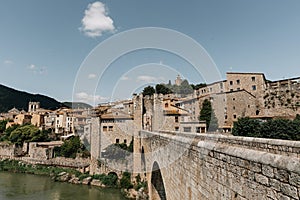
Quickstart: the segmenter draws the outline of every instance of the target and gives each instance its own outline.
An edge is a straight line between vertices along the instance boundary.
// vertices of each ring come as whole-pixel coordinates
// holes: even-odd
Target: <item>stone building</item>
[[[90,127],[86,127],[91,131],[91,159],[100,159],[101,155],[105,154],[105,150],[109,145],[117,143],[124,143],[129,145],[135,135],[138,135],[138,133],[141,129],[142,125],[142,96],[135,95],[132,100],[121,101],[104,104],[102,104],[96,108],[98,114],[91,119],[91,123]]]
[[[15,116],[14,120],[14,124],[23,125],[29,123],[31,123],[32,116],[28,114],[17,114],[19,115]]]
[[[220,130],[226,131],[230,131],[233,126],[233,123],[241,117],[247,117],[261,119],[281,117],[279,118],[288,118],[293,119],[296,115],[300,113],[299,106],[300,108],[300,78],[296,78],[276,81],[268,81],[263,73],[248,73],[228,72],[226,75],[226,80],[224,80],[209,84],[205,87],[200,88],[195,92],[198,100],[200,108],[204,99],[209,99],[212,103],[215,112],[218,119]]]

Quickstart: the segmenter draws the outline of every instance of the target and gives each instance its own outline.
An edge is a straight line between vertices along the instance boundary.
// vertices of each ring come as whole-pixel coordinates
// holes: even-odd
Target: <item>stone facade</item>
[[[30,142],[28,145],[28,149],[23,148],[23,152],[28,153],[28,156],[32,159],[42,160],[46,160],[50,159],[54,157],[54,147],[58,146],[58,147],[62,145],[64,143],[61,141],[54,141],[52,142]],[[24,146],[26,146],[25,144]]]
[[[286,118],[293,119],[298,114],[300,114],[300,78],[275,81],[267,81],[263,73],[242,73],[228,72],[225,80],[209,84],[205,87],[198,89],[195,93],[200,108],[204,99],[209,99],[212,103],[215,112],[218,119],[220,130],[227,131],[231,129],[235,121],[240,117],[246,117],[262,119],[271,118]],[[190,96],[189,99],[195,99],[195,96]],[[200,112],[195,112],[196,116]]]

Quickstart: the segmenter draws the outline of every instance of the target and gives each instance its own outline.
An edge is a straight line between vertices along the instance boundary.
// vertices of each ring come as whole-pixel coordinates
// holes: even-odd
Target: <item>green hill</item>
[[[19,91],[5,86],[0,84],[0,113],[2,112],[6,112],[11,109],[15,107],[19,110],[23,109],[27,111],[28,109],[28,105],[29,101],[40,102],[42,108],[53,110],[57,109],[63,106],[65,106],[63,103],[59,102],[52,98],[48,97],[44,95],[36,94],[31,94],[23,91]]]
[[[90,105],[85,103],[79,102],[63,102],[63,104],[67,107],[75,109],[79,108],[79,109],[94,108]]]

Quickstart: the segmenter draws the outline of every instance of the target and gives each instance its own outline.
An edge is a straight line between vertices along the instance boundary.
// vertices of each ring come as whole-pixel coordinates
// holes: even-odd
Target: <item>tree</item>
[[[16,128],[12,131],[11,132],[8,138],[8,140],[17,145],[22,146],[24,142],[40,142],[47,141],[48,139],[48,137],[46,133],[42,131],[41,131],[35,126],[31,124],[26,124]]]
[[[264,122],[262,122],[258,120],[249,118],[250,117],[246,117],[244,118],[239,118],[237,122],[234,123],[234,126],[232,131],[233,135],[240,136],[253,137],[270,138],[277,139],[296,140],[300,140],[300,124],[299,117],[297,117],[293,120],[283,119],[276,119],[268,120]]]
[[[0,133],[3,133],[4,132],[6,128],[7,120],[3,120],[1,121],[0,122]]]
[[[180,86],[179,93],[183,95],[185,95],[193,93],[193,89],[192,87],[187,80],[183,80],[183,81]]]
[[[148,86],[144,88],[142,93],[144,97],[145,96],[148,95],[150,96],[154,94],[155,93],[155,89],[151,86]]]
[[[218,121],[216,117],[210,101],[207,99],[205,99],[202,105],[202,108],[200,112],[199,120],[203,120],[206,121],[206,126],[208,131],[216,131],[218,128]]]
[[[272,120],[268,120],[267,122],[263,123],[260,129],[260,137],[266,138],[285,139],[292,140],[295,133],[296,127],[293,127],[292,121],[287,119],[276,119]]]
[[[249,117],[245,117],[243,118],[239,118],[237,122],[234,122],[234,125],[232,130],[232,134],[236,136],[247,136],[258,137],[260,134],[260,123],[259,121],[254,119],[250,119]]]
[[[199,89],[207,86],[207,84],[205,83],[201,83],[194,85],[195,84],[191,84],[191,86],[194,90],[198,90]]]
[[[57,155],[65,157],[70,158],[75,158],[77,153],[81,150],[83,149],[83,144],[82,146],[80,140],[79,136],[74,136],[76,137],[72,137],[68,140],[67,141],[66,139],[60,148],[56,148],[56,154],[59,154]]]
[[[157,84],[155,87],[156,92],[157,94],[161,94],[166,95],[164,94],[169,94],[173,93],[171,89],[163,84]]]

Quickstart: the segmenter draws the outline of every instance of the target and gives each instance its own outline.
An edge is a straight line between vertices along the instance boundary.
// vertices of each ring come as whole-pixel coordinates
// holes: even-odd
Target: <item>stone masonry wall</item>
[[[154,162],[158,163],[162,175],[167,199],[255,199],[300,199],[300,163],[299,152],[300,142],[260,139],[255,138],[249,139],[238,137],[215,136],[203,135],[198,137],[187,139],[181,135],[154,133],[145,132],[145,134],[152,135],[151,139],[145,139],[142,145],[146,146],[148,151],[153,151],[151,159],[146,159],[148,170],[152,168]],[[179,159],[174,160],[174,155],[182,153]],[[151,169],[147,178],[151,181]],[[165,148],[163,152],[158,150],[163,147]],[[150,191],[150,196],[156,192]]]

